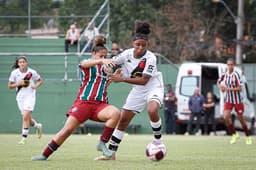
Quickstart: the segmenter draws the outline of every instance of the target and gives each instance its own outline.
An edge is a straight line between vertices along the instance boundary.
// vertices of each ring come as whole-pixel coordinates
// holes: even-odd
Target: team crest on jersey
[[[77,112],[78,108],[77,110],[77,107],[73,107],[75,108],[72,108],[71,112]]]
[[[142,77],[142,74],[144,70],[146,63],[146,58],[143,58],[139,63],[137,67],[133,70],[131,74],[131,78],[140,77]]]

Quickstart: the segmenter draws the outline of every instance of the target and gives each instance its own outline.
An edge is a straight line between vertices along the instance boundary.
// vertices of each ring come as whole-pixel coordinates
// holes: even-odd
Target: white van
[[[195,87],[199,87],[201,94],[205,96],[208,91],[213,92],[217,100],[215,110],[215,117],[217,126],[217,130],[221,130],[226,129],[224,120],[223,116],[224,98],[224,93],[220,92],[216,83],[220,76],[226,72],[226,64],[218,63],[185,63],[180,66],[176,82],[175,92],[177,99],[177,117],[178,133],[182,133],[186,132],[186,127],[190,116],[190,112],[188,106],[189,97],[193,95]],[[244,116],[248,126],[253,134],[254,131],[255,112],[254,109],[253,100],[251,99],[249,94],[247,82],[244,75],[242,75],[243,85],[242,89],[245,108]],[[233,120],[237,129],[241,129],[241,126],[238,120],[235,119],[235,114],[232,114]],[[241,73],[241,69],[235,67],[236,70]],[[203,115],[201,122],[203,125]]]

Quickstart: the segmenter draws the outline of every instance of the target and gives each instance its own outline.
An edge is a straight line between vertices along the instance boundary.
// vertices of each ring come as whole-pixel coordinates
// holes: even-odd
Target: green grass
[[[53,136],[54,135],[44,135],[42,139],[38,140],[35,135],[30,135],[26,145],[17,145],[21,135],[6,135],[2,134],[0,137],[0,170],[17,170],[15,169],[33,170],[45,169],[50,170],[64,170],[91,169],[96,170],[100,169],[107,170],[145,170],[157,169],[162,170],[230,170],[256,170],[256,142],[254,138],[254,145],[246,146],[244,136],[236,144],[232,145],[228,143],[230,138],[221,136],[164,136],[163,139],[167,149],[167,154],[164,160],[157,162],[150,161],[145,155],[145,150],[146,144],[150,142],[152,138],[152,135],[131,135],[125,136],[118,153],[116,161],[94,161],[93,159],[102,153],[97,152],[95,148],[99,135],[85,136],[87,135],[73,135],[50,157],[48,161],[38,162],[31,161],[31,156],[40,154],[44,148]]]

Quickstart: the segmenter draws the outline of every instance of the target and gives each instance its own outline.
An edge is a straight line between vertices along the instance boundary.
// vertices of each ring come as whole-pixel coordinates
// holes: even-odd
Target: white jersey
[[[30,73],[32,74],[32,76],[29,81],[29,85],[28,87],[24,87],[20,88],[20,89],[17,94],[17,97],[15,98],[19,98],[19,96],[30,95],[35,95],[35,89],[32,89],[31,86],[34,85],[35,85],[35,81],[39,80],[40,79],[40,75],[34,70],[30,68],[29,67],[25,73],[21,72],[19,68],[18,68],[12,71],[10,76],[9,78],[9,82],[17,83],[24,79],[25,76]],[[18,88],[15,89],[18,90]]]
[[[148,75],[151,77],[147,83],[146,85],[133,85],[133,88],[137,90],[143,91],[147,91],[152,89],[153,88],[164,88],[163,84],[162,73],[157,71],[156,57],[153,53],[147,50],[145,54],[140,58],[135,58],[134,55],[134,48],[132,48],[124,51],[115,57],[116,64],[118,64],[122,65],[122,76],[125,77],[140,77],[144,74]]]
[[[133,85],[133,89],[130,92],[123,107],[123,109],[129,110],[134,112],[135,113],[140,113],[145,107],[145,106],[148,102],[153,100],[159,103],[159,105],[162,105],[164,90],[162,77],[162,73],[157,71],[156,58],[156,57],[152,52],[148,51],[140,58],[134,58],[134,50],[133,48],[124,51],[115,58],[116,64],[121,64],[122,66],[122,76],[127,77],[142,77],[143,73],[150,76],[150,78],[146,85]]]

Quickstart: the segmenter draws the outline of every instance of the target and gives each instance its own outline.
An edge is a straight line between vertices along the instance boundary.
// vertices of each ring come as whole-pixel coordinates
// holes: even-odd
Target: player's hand
[[[117,68],[119,69],[115,70],[114,74],[119,74],[121,76],[122,69],[121,68]]]
[[[116,82],[122,82],[123,78],[121,76],[121,72],[117,70],[119,70],[118,68],[113,75],[111,75],[109,79],[111,80],[109,81]],[[120,68],[120,70],[121,70],[121,69]]]
[[[25,81],[27,80],[22,80],[16,84],[18,85],[16,86],[21,87],[27,87],[29,83],[30,82]]]

